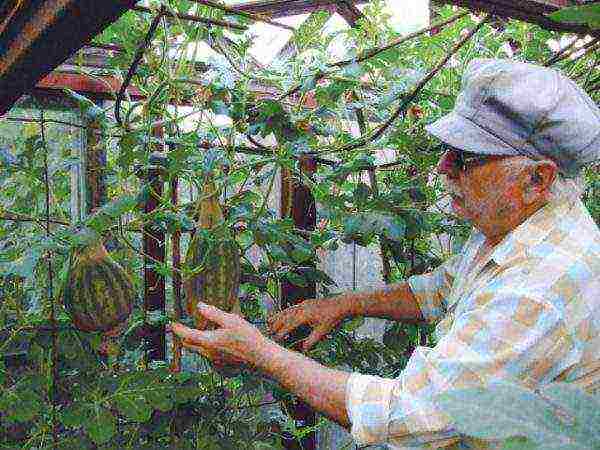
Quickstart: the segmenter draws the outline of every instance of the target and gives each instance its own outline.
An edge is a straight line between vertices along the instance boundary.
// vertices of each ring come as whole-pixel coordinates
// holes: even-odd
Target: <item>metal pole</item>
[[[165,233],[156,228],[151,221],[144,223],[143,249],[144,254],[150,256],[144,258],[144,307],[146,312],[159,311],[165,313],[165,278],[154,269],[154,263],[150,258],[161,262],[165,262]],[[150,187],[150,194],[147,199],[144,209],[145,214],[149,214],[159,207],[159,203],[163,193],[163,184],[162,171],[159,164],[162,156],[161,152],[157,151],[151,157],[151,163],[154,162],[145,175],[145,181]],[[146,341],[148,352],[148,357],[151,362],[157,360],[166,361],[166,341],[165,336],[166,332],[165,325],[147,325],[146,332]],[[154,137],[162,138],[163,133],[162,126],[153,130]]]
[[[291,177],[290,171],[282,171],[282,215],[286,214],[288,209],[296,227],[303,230],[313,231],[316,226],[316,207],[315,200],[309,188]],[[282,308],[286,308],[316,296],[316,283],[310,282],[304,287],[297,286],[285,280],[282,284]],[[307,427],[316,425],[317,418],[316,414],[309,405],[298,399],[285,404],[297,426]],[[284,433],[283,444],[287,450],[316,450],[316,434],[312,432],[304,437],[299,445],[291,435]],[[310,174],[315,173],[317,165],[314,160],[306,158],[300,161],[301,170],[305,173]],[[303,334],[307,334],[308,330],[299,329],[296,334],[292,333],[291,340],[298,340]],[[285,207],[291,203],[291,208]]]

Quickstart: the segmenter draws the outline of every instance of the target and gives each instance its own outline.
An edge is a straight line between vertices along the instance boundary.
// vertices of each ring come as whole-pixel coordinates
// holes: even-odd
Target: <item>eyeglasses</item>
[[[452,162],[455,168],[459,171],[463,172],[477,165],[484,164],[490,159],[490,155],[484,155],[466,152],[452,147],[448,147],[446,152],[451,152],[452,156],[453,154]]]

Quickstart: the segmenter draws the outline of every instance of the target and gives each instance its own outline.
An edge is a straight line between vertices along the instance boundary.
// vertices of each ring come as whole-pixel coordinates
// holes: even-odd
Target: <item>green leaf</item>
[[[407,346],[411,344],[411,340],[405,330],[404,325],[400,324],[396,324],[385,331],[382,339],[384,344],[388,347],[393,349],[399,352],[405,350]]]
[[[222,442],[219,441],[216,436],[214,436],[207,434],[202,435],[198,435],[196,438],[196,448],[199,448],[207,450],[218,450],[222,449]]]
[[[114,400],[115,405],[122,415],[133,421],[142,423],[148,421],[150,418],[152,413],[152,409],[147,402],[144,394],[137,392],[129,393],[117,395]]]
[[[227,104],[221,100],[215,100],[210,102],[209,107],[211,111],[218,115],[229,115],[229,108]]]
[[[406,225],[402,219],[398,217],[394,217],[385,215],[381,215],[378,219],[379,226],[382,231],[382,235],[393,241],[399,241],[403,239],[406,233]]]
[[[596,3],[592,4],[564,8],[549,15],[550,19],[560,22],[564,22],[580,24],[585,24],[593,28],[600,28],[600,4]]]
[[[287,254],[284,249],[280,246],[276,244],[269,244],[268,247],[269,252],[271,256],[272,257],[277,261],[288,261],[289,259]]]
[[[33,419],[41,412],[43,400],[34,392],[30,390],[23,390],[25,391],[11,392],[7,392],[0,399],[0,409],[5,415],[6,420],[10,422],[27,422]]]
[[[99,107],[91,100],[86,97],[71,90],[72,89],[65,88],[64,90],[68,97],[74,100],[77,104],[83,116],[84,116],[89,120],[104,119],[105,115],[103,110]]]
[[[355,331],[357,329],[363,325],[365,320],[364,317],[360,316],[362,317],[357,317],[345,323],[344,323],[343,327],[344,331],[349,332]]]
[[[520,438],[511,438],[506,440],[503,444],[502,450],[536,450],[540,447],[534,443],[524,438],[518,437]]]
[[[354,202],[358,205],[364,204],[369,198],[371,194],[371,188],[364,183],[359,183],[356,187],[353,192]]]
[[[18,164],[18,160],[12,153],[9,149],[4,148],[0,148],[0,167],[4,167],[17,166]]]
[[[101,231],[112,224],[116,219],[122,216],[126,213],[132,211],[136,208],[138,200],[135,195],[124,195],[106,204],[87,219],[87,225],[97,231]]]
[[[559,413],[555,406],[544,399],[533,391],[526,389],[519,385],[507,382],[496,382],[484,387],[459,389],[446,392],[438,397],[437,401],[442,410],[451,417],[457,430],[467,435],[482,439],[504,439],[518,437],[524,437],[533,441],[545,449],[556,448],[582,449],[593,447],[590,435],[583,437],[564,421],[564,411]]]
[[[156,388],[146,392],[146,399],[153,409],[157,409],[163,412],[166,412],[172,409],[174,405],[173,390],[170,386],[159,385]]]
[[[296,245],[291,252],[291,255],[295,262],[302,263],[306,261],[311,260],[313,256],[312,249],[308,246]]]
[[[300,90],[301,93],[305,93],[315,88],[316,86],[317,80],[315,76],[309,76],[304,79],[301,85]]]
[[[204,393],[206,391],[200,387],[192,385],[186,386],[178,386],[175,390],[174,394],[175,402],[179,404],[181,403],[185,403],[189,401],[194,400]]]
[[[297,286],[302,287],[306,287],[307,283],[304,277],[296,273],[292,272],[286,272],[285,274],[285,278],[291,283]]]
[[[64,409],[60,414],[59,418],[61,423],[67,427],[76,428],[84,425],[89,420],[88,418],[90,414],[89,406],[85,404],[81,403],[76,403]]]
[[[66,359],[71,360],[76,359],[81,357],[81,346],[74,333],[61,333],[59,336],[59,344],[60,352]]]
[[[3,264],[2,270],[8,275],[12,274],[16,276],[26,278],[28,279],[33,277],[35,269],[42,255],[40,249],[34,246],[35,247],[28,247],[24,254],[12,262]]]
[[[90,442],[86,437],[82,435],[74,436],[64,437],[62,435],[57,447],[57,450],[71,450],[75,449],[80,450],[90,450],[97,447],[93,446]],[[44,448],[49,448],[48,446]]]
[[[85,428],[88,435],[93,442],[99,445],[106,443],[113,437],[116,431],[116,419],[109,411],[96,405],[95,410],[91,417],[89,417],[85,424]]]

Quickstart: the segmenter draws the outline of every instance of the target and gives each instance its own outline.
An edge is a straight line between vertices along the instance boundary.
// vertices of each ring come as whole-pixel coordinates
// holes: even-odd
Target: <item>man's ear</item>
[[[529,181],[524,190],[523,197],[526,204],[530,204],[536,202],[542,197],[545,199],[550,189],[553,184],[558,172],[558,167],[553,161],[547,160],[542,161],[536,161],[529,165],[527,172],[529,173]]]

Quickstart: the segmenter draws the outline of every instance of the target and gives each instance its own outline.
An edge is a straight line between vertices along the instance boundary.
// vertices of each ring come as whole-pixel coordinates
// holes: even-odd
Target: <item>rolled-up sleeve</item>
[[[430,323],[434,323],[443,317],[447,310],[447,299],[450,293],[454,279],[456,275],[456,267],[459,262],[460,255],[455,255],[447,260],[433,271],[425,274],[412,276],[408,279],[408,283],[422,313],[425,320]]]
[[[388,443],[401,447],[436,448],[447,446],[460,438],[452,427],[452,421],[436,405],[436,397],[449,389],[484,385],[488,382],[506,378],[515,379],[530,387],[550,381],[579,357],[573,341],[567,332],[560,312],[549,302],[517,292],[483,292],[474,301],[473,307],[457,317],[447,335],[433,348],[417,347],[399,378],[388,379],[354,373],[349,379],[346,391],[346,402],[353,438],[361,445]]]

